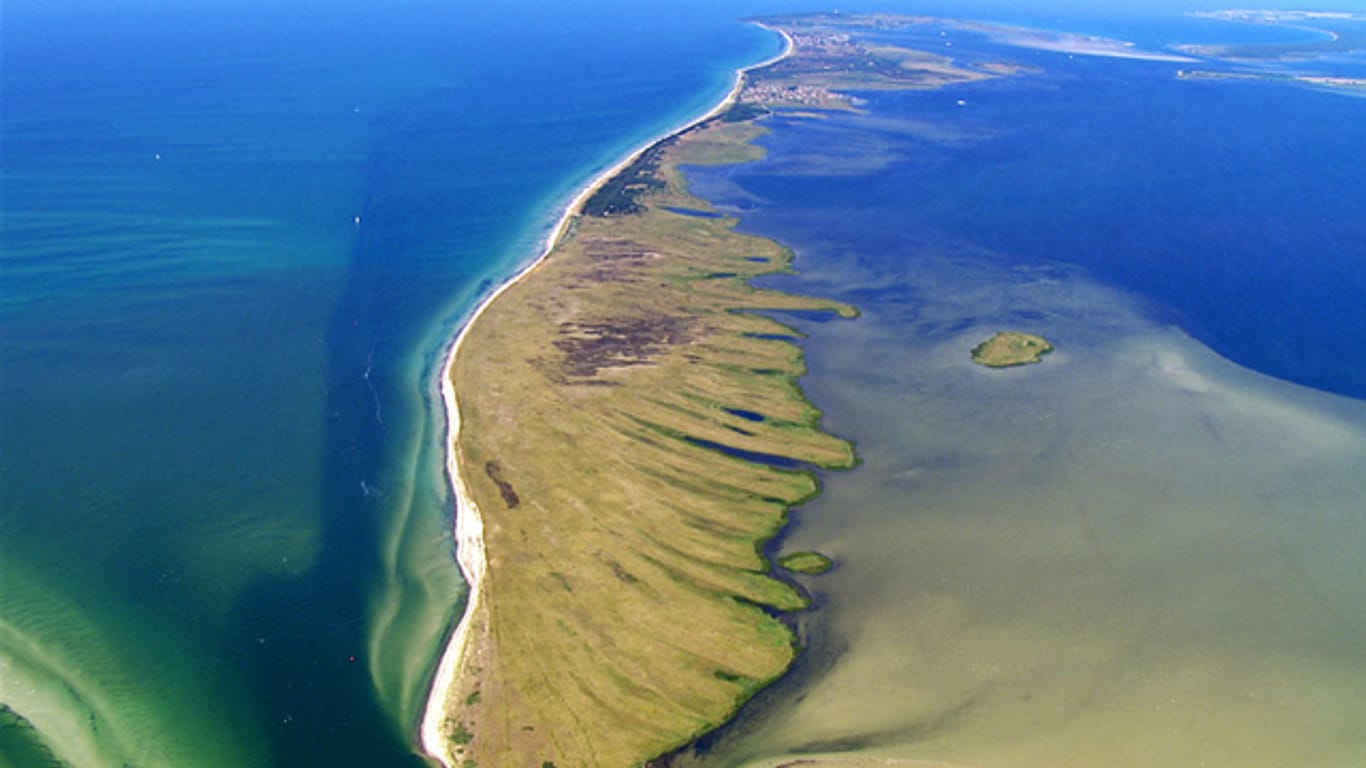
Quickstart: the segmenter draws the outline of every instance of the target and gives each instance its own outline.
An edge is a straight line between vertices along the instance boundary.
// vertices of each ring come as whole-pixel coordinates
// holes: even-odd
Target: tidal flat
[[[787,232],[804,270],[777,285],[858,302],[861,318],[848,324],[804,324],[808,395],[827,407],[826,428],[856,437],[861,463],[854,472],[823,476],[823,494],[799,508],[785,550],[819,549],[841,563],[814,586],[818,609],[796,619],[805,650],[788,676],[756,699],[726,732],[673,763],[679,766],[1141,766],[1164,765],[1281,766],[1304,761],[1343,768],[1360,764],[1366,708],[1366,582],[1360,578],[1360,554],[1366,547],[1361,478],[1366,477],[1366,403],[1271,379],[1234,364],[1153,315],[1150,306],[1065,264],[1017,263],[967,242],[883,232],[877,248],[854,247],[868,222],[841,210],[774,210],[751,211],[756,232]],[[972,362],[968,350],[1005,323],[1046,334],[1059,348],[1035,365],[993,370]],[[736,180],[717,175],[698,184],[719,194]]]
[[[864,114],[790,115],[770,122],[766,160],[729,173],[698,172],[693,188],[721,211],[743,211],[744,231],[783,239],[794,250],[801,273],[762,284],[854,302],[862,316],[848,324],[797,322],[810,368],[802,387],[826,409],[825,428],[856,441],[862,464],[853,472],[822,475],[823,494],[795,510],[783,551],[820,550],[840,564],[811,586],[815,609],[795,617],[804,651],[787,676],[754,699],[728,727],[671,761],[676,768],[1031,767],[1360,765],[1366,750],[1366,586],[1359,559],[1366,546],[1366,403],[1354,383],[1366,368],[1355,343],[1363,297],[1355,215],[1366,188],[1332,170],[1360,157],[1360,100],[1267,83],[1192,83],[1165,61],[1030,53],[1025,76],[914,94],[865,94]],[[971,361],[973,347],[1003,327],[1046,337],[1057,349],[1034,365],[990,370]],[[1322,156],[1275,150],[1309,115],[1322,129]],[[947,31],[959,56],[1025,56]],[[1242,116],[1252,103],[1267,107],[1254,127]]]

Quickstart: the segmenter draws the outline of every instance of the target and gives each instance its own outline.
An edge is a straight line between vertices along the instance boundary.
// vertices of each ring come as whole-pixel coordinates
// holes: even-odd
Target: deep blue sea
[[[435,374],[446,342],[478,298],[532,257],[572,191],[631,148],[713,105],[729,88],[734,69],[776,53],[777,39],[735,19],[746,14],[824,8],[820,3],[392,3],[12,2],[4,5],[0,127],[0,621],[0,765],[46,765],[48,747],[77,765],[260,766],[418,764],[411,737],[429,673],[464,592],[452,559]],[[927,230],[975,240],[1024,260],[1064,260],[1141,297],[1223,355],[1267,374],[1353,397],[1366,396],[1366,99],[1257,84],[1193,83],[1171,98],[1170,65],[1077,58],[1037,87],[993,94],[949,152],[938,135],[873,182],[832,177],[804,189],[755,189],[795,210],[840,202],[869,216],[919,217]],[[1251,42],[1273,34],[1188,20],[1139,26],[1092,14],[1075,20],[1080,31],[1172,40],[1173,28],[1212,41]],[[878,95],[926,117],[979,99],[967,93]],[[1061,22],[1053,13],[968,7],[1007,21]]]
[[[1138,61],[999,48],[978,42],[973,50],[1044,68],[1047,76],[972,84],[942,91],[863,94],[877,118],[860,123],[857,143],[846,142],[846,129],[832,123],[823,144],[867,157],[880,132],[895,149],[875,175],[811,170],[812,183],[797,185],[759,169],[745,186],[779,210],[840,209],[860,222],[847,228],[874,253],[889,248],[870,221],[896,220],[923,236],[967,240],[1025,264],[1056,260],[1085,267],[1094,277],[1147,299],[1153,311],[1232,360],[1273,376],[1349,397],[1366,398],[1366,173],[1366,97],[1269,82],[1174,80],[1180,63]],[[776,133],[769,146],[774,157],[807,157],[815,129]],[[1366,73],[1366,59],[1334,71]],[[814,230],[840,225],[808,218]]]

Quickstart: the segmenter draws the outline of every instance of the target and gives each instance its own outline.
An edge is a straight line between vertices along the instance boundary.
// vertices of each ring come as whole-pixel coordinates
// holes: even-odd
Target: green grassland
[[[1041,336],[1020,332],[1004,331],[998,333],[975,347],[972,351],[972,359],[981,365],[997,368],[1024,365],[1040,362],[1042,356],[1053,351],[1053,345]]]
[[[779,566],[792,572],[810,575],[818,575],[828,571],[835,565],[828,557],[820,553],[811,551],[793,553],[779,557],[778,562]]]
[[[457,446],[465,480],[485,519],[486,599],[470,620],[472,652],[450,696],[452,716],[446,727],[456,759],[484,766],[633,767],[725,722],[744,701],[785,671],[795,656],[794,636],[774,612],[801,610],[808,602],[798,590],[774,578],[760,547],[783,527],[788,508],[818,492],[812,472],[790,467],[850,467],[856,461],[850,443],[819,430],[819,415],[795,383],[805,370],[794,330],[756,311],[794,309],[856,314],[846,305],[753,288],[748,279],[788,268],[791,252],[771,241],[734,232],[735,219],[686,216],[666,209],[710,210],[708,204],[689,195],[678,165],[744,161],[762,155],[749,141],[763,130],[751,122],[718,119],[658,144],[624,174],[630,184],[607,185],[549,257],[490,306],[472,327],[451,369],[463,424]]]

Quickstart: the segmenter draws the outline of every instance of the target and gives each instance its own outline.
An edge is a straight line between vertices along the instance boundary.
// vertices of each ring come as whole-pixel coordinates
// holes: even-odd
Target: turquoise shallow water
[[[397,765],[414,763],[412,740],[428,676],[464,590],[452,561],[435,373],[445,342],[476,299],[535,251],[571,191],[634,145],[714,103],[728,89],[734,68],[775,52],[775,39],[720,12],[689,20],[628,7],[590,25],[576,7],[319,4],[114,3],[96,7],[19,3],[5,7],[0,390],[0,617],[0,699],[17,715],[0,722],[0,764],[31,765],[45,747],[73,765]]]

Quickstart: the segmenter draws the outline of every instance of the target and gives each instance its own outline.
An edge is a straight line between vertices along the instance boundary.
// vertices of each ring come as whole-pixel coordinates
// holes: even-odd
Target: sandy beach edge
[[[445,415],[446,476],[455,501],[454,530],[457,563],[468,586],[469,594],[465,609],[444,649],[431,683],[419,728],[419,744],[423,753],[446,768],[454,768],[441,729],[450,714],[450,692],[465,661],[469,648],[469,620],[485,601],[484,576],[487,566],[483,538],[483,518],[465,483],[456,441],[460,433],[460,416],[457,397],[450,372],[469,330],[489,306],[507,290],[529,275],[556,247],[587,200],[612,178],[627,168],[645,152],[658,143],[715,117],[735,103],[743,87],[745,73],[775,64],[792,53],[794,41],[785,31],[754,22],[759,26],[779,34],[784,40],[784,50],[769,59],[736,70],[733,85],[725,97],[706,113],[658,135],[629,152],[619,161],[584,185],[572,199],[546,238],[538,256],[501,285],[478,305],[465,321],[449,346],[439,369],[442,399]]]

